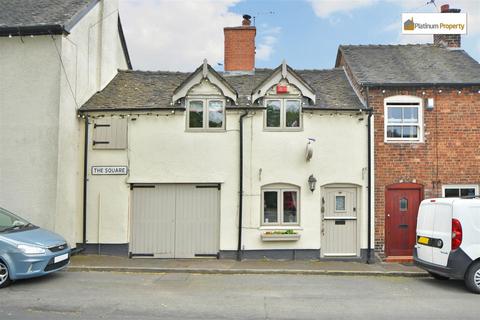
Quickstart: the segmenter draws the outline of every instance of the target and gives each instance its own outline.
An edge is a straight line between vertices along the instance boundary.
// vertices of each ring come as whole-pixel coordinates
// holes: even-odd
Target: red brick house
[[[352,85],[367,106],[373,110],[374,137],[372,143],[374,158],[374,171],[375,249],[380,255],[389,257],[410,256],[415,242],[416,216],[421,199],[434,197],[466,196],[479,194],[480,174],[480,65],[464,51],[460,49],[460,35],[434,35],[434,44],[410,45],[385,45],[339,46],[335,67],[343,67],[349,76]]]

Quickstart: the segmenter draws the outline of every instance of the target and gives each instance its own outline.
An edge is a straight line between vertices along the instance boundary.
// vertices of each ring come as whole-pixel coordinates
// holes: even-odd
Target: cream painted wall
[[[70,35],[48,36],[0,38],[0,74],[2,78],[0,89],[0,178],[0,205],[17,212],[34,223],[62,234],[72,246],[81,241],[82,231],[83,132],[85,123],[76,116],[78,108],[113,78],[119,69],[126,69],[127,65],[123,53],[117,28],[118,0],[103,0],[92,9],[72,28]]]
[[[359,216],[362,249],[367,247],[367,197],[366,186],[367,140],[366,115],[351,115],[347,113],[330,116],[330,113],[317,111],[303,113],[303,130],[295,132],[263,132],[263,112],[257,112],[246,117],[244,124],[245,171],[244,182],[244,250],[283,248],[320,249],[320,217],[321,185],[333,183],[348,183],[358,185],[360,193]],[[89,242],[98,242],[98,216],[110,225],[99,228],[101,243],[129,243],[129,203],[130,191],[125,183],[222,183],[221,196],[221,231],[220,250],[235,250],[237,245],[238,219],[239,121],[240,111],[227,111],[226,132],[189,132],[185,130],[185,113],[162,112],[159,116],[151,115],[131,116],[128,122],[128,150],[89,150],[89,171],[92,165],[129,165],[129,176],[89,176]],[[268,228],[261,228],[260,191],[263,185],[277,182],[295,184],[301,188],[301,225],[297,230],[301,235],[300,241],[275,243],[261,241],[260,236]],[[315,138],[313,159],[307,163],[305,156],[307,138]],[[311,173],[318,179],[317,188],[313,193],[309,190],[307,180]]]
[[[15,212],[34,223],[50,229],[54,229],[56,194],[56,185],[60,85],[60,66],[55,44],[61,49],[62,41],[60,36],[39,36],[32,38],[0,37],[0,165],[0,206]]]
[[[316,249],[320,247],[321,212],[321,186],[334,183],[346,183],[360,186],[359,222],[361,226],[361,247],[366,248],[367,177],[365,169],[367,165],[367,139],[366,116],[352,116],[348,113],[330,116],[328,112],[305,112],[303,116],[303,131],[291,132],[273,132],[263,131],[263,113],[258,114],[245,121],[246,131],[246,155],[245,198],[246,208],[244,214],[245,239],[244,244],[246,249],[274,249],[279,248]],[[300,226],[297,231],[301,236],[300,240],[295,242],[262,242],[259,235],[272,227],[261,227],[261,186],[273,183],[289,183],[300,187]],[[308,137],[316,140],[313,144],[313,158],[306,162],[305,156]],[[310,192],[307,180],[312,173],[317,180],[317,186],[314,192]]]
[[[117,50],[121,50],[117,23],[118,15],[118,0],[109,0],[100,2],[72,28],[71,33],[62,39],[63,48],[62,52],[63,66],[61,77],[59,119],[58,169],[57,182],[57,210],[55,230],[65,236],[71,244],[82,242],[82,234],[83,216],[82,212],[83,184],[83,166],[84,120],[77,118],[76,112],[94,93],[102,89],[116,74],[118,69],[126,69],[127,65],[124,57],[119,55]]]

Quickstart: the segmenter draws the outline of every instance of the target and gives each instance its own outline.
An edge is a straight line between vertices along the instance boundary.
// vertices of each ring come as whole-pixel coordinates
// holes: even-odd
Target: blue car
[[[38,227],[19,217],[11,212],[0,207],[0,288],[8,286],[12,281],[41,276],[63,269],[68,265],[70,258],[70,250],[64,238],[56,234]]]

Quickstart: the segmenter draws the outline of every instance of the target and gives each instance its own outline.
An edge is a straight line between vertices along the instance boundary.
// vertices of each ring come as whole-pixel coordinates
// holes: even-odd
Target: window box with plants
[[[293,230],[289,229],[290,230],[274,231],[268,231],[261,234],[261,237],[262,241],[295,241],[299,240],[300,236],[300,234],[299,234]]]

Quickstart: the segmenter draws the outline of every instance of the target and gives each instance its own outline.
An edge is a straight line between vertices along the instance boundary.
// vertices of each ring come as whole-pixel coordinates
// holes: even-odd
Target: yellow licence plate
[[[419,237],[417,241],[420,244],[428,245],[429,243],[429,238],[427,237]]]

